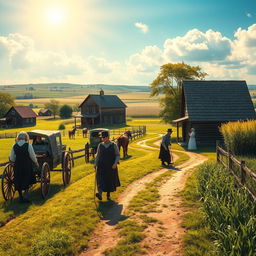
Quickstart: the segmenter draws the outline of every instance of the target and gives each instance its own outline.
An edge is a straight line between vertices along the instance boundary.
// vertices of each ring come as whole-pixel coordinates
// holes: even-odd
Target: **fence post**
[[[216,142],[216,154],[217,162],[220,162],[219,155],[219,145],[220,143],[218,139]]]
[[[233,170],[233,165],[232,167],[233,163],[231,157],[232,155],[231,150],[228,150],[228,166],[229,170]]]
[[[73,153],[70,147],[69,148],[69,152],[71,156],[72,163],[72,167],[74,167],[74,164]]]
[[[241,161],[240,165],[241,167],[241,183],[244,185],[246,182],[246,171],[244,169],[245,165],[245,161]]]

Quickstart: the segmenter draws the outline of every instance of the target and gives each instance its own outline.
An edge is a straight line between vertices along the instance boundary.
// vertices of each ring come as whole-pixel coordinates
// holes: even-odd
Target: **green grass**
[[[38,185],[30,192],[30,196],[33,203],[28,205],[19,204],[16,199],[10,204],[4,204],[3,199],[0,197],[0,220],[2,224],[6,222],[11,218],[15,218],[7,225],[0,228],[0,255],[17,255],[21,256],[29,254],[35,245],[34,241],[35,235],[39,237],[44,235],[43,231],[54,230],[61,233],[63,229],[69,234],[69,238],[73,241],[72,248],[67,248],[66,252],[71,251],[76,254],[84,248],[86,248],[91,232],[95,228],[99,218],[93,199],[94,175],[93,164],[84,164],[84,159],[75,160],[75,166],[72,170],[71,184],[64,189],[60,173],[51,172],[51,187],[49,197],[45,200],[41,200]],[[160,168],[160,162],[156,161],[152,162],[151,159],[157,159],[157,152],[153,151],[141,151],[130,148],[129,151],[130,158],[121,161],[119,168],[119,174],[122,185],[112,197],[114,201],[120,193],[133,181],[151,172]],[[73,149],[77,149],[83,147],[86,140],[82,138],[78,138],[75,140],[70,140],[65,136],[62,141]],[[13,139],[0,140],[1,146],[3,142],[6,147],[0,147],[1,153],[5,156],[1,159],[5,160],[9,154]],[[154,120],[147,123],[149,130],[156,129],[166,129]],[[103,212],[107,210],[111,203],[104,201],[99,204],[99,211]],[[144,123],[131,121],[131,125],[143,125]],[[57,241],[63,239],[56,237]]]

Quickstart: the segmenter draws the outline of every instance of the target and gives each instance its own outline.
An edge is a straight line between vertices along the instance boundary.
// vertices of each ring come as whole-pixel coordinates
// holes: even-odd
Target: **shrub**
[[[60,117],[66,119],[66,118],[70,118],[72,115],[72,113],[73,111],[71,106],[64,104],[66,105],[63,105],[60,109]]]
[[[65,126],[62,122],[59,126],[58,130],[64,130],[65,128]]]
[[[61,230],[48,230],[41,233],[33,240],[30,253],[28,254],[31,256],[64,256],[73,255],[72,251],[71,242],[72,242],[70,237],[69,236],[65,231]]]
[[[237,155],[255,155],[256,153],[256,121],[252,120],[254,121],[244,121],[230,122],[221,126],[220,130],[223,135],[225,144],[227,148]]]

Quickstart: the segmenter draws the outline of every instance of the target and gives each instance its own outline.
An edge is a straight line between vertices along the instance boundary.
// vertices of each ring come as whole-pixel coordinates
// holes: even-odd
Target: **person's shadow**
[[[98,207],[98,211],[101,213],[103,221],[104,220],[106,220],[106,224],[111,226],[115,225],[120,221],[124,220],[128,218],[128,216],[122,215],[123,205],[121,204],[119,204],[114,201],[110,200],[111,201],[103,202],[100,201]]]

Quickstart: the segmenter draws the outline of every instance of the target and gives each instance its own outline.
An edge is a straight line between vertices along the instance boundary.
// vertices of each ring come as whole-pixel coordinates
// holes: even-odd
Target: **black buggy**
[[[34,168],[36,176],[36,182],[40,184],[42,197],[45,198],[48,194],[50,183],[50,171],[62,171],[62,178],[64,186],[68,185],[70,183],[71,173],[71,159],[70,155],[66,150],[66,145],[62,144],[61,134],[59,131],[41,130],[34,130],[29,132],[28,133],[29,137],[35,152],[39,164],[39,168]],[[15,190],[13,180],[14,176],[13,163],[8,163],[5,168],[2,177],[2,193],[5,200],[10,200],[14,198]],[[55,168],[61,164],[61,168],[57,169]],[[40,141],[38,144],[37,139],[40,136]]]

